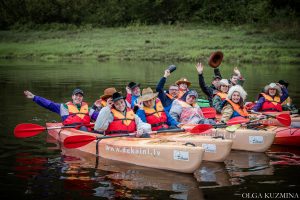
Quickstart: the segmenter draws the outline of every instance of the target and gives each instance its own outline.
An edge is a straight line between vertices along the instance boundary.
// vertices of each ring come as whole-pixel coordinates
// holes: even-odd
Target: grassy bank
[[[298,37],[293,34],[289,38],[289,33],[245,26],[235,27],[196,25],[184,25],[170,26],[166,25],[146,26],[137,25],[119,28],[105,28],[99,29],[83,28],[64,30],[56,30],[0,31],[0,58],[21,58],[44,59],[96,59],[100,60],[115,59],[142,60],[169,60],[192,61],[199,59],[205,61],[213,50],[222,50],[225,56],[224,59],[228,62],[236,63],[241,62],[256,63],[260,62],[269,63],[300,63],[300,41]]]

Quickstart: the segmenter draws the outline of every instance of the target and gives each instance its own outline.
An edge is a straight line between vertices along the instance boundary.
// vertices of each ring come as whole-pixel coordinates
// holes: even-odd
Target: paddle
[[[14,132],[15,137],[19,138],[23,138],[32,137],[46,130],[58,129],[67,128],[81,128],[79,127],[84,126],[91,127],[95,125],[93,124],[86,124],[74,125],[70,125],[54,127],[44,127],[40,125],[36,124],[28,123],[21,123],[23,124],[19,124],[15,127]]]
[[[64,143],[64,147],[69,148],[78,148],[86,145],[95,140],[100,140],[109,138],[126,137],[130,136],[134,136],[137,134],[135,133],[129,133],[127,134],[118,134],[102,136],[81,135],[70,136],[66,138],[65,139],[63,143]],[[148,132],[148,134],[154,134],[168,132],[182,132],[186,130],[182,129],[163,129],[165,130],[161,130]]]
[[[212,107],[207,107],[205,108],[201,108],[203,114],[205,118],[207,118],[211,119],[216,117],[216,110]]]
[[[277,119],[279,122],[285,126],[290,126],[291,124],[291,119],[290,115],[286,113],[280,114],[275,116],[275,115],[266,114],[258,112],[252,111],[252,110],[249,112],[256,114],[265,115],[265,116]]]
[[[248,123],[250,120],[243,117],[236,117],[229,120],[225,123],[213,125],[207,124],[200,124],[196,126],[192,129],[189,132],[193,134],[201,134],[208,130],[212,129],[213,128],[218,128],[225,127],[237,124]]]

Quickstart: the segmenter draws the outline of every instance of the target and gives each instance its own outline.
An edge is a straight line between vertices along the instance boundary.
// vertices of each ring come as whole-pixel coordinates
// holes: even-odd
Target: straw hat
[[[159,92],[153,93],[153,91],[149,86],[148,88],[144,88],[142,91],[142,95],[140,96],[138,100],[139,102],[146,101],[150,100],[156,97],[157,97],[158,93]]]
[[[244,101],[245,101],[247,94],[245,90],[244,90],[242,86],[238,85],[234,85],[236,86],[233,86],[229,89],[227,97],[229,99],[231,99],[234,92],[239,92],[240,95],[243,100]]]
[[[112,95],[116,92],[117,92],[115,88],[113,87],[111,88],[107,88],[104,90],[104,94],[101,96],[99,97],[104,100],[105,100],[111,97],[112,97]]]
[[[281,95],[282,93],[281,88],[275,83],[270,83],[270,84],[265,86],[264,88],[264,92],[267,94],[268,94],[268,90],[271,89],[276,89],[277,90],[276,95]]]
[[[184,78],[182,78],[175,82],[178,86],[182,83],[186,83],[188,88],[191,84],[192,83],[187,80],[189,79],[182,77]]]
[[[216,68],[220,65],[223,59],[223,53],[220,51],[215,51],[217,52],[212,52],[209,58],[209,59],[208,63],[211,67]]]

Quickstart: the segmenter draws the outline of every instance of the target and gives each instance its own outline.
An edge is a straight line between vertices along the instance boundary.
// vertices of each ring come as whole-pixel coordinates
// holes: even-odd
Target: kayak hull
[[[79,148],[78,149],[82,151],[108,159],[129,163],[142,166],[173,171],[187,173],[192,173],[200,167],[204,153],[204,148],[187,145],[181,142],[165,141],[159,139],[145,138],[135,138],[121,137],[119,138],[114,138],[104,139],[99,141],[95,140],[86,145]],[[63,142],[66,137],[77,135],[83,135],[100,136],[99,134],[84,132],[71,128],[66,129],[56,129],[48,130],[49,135],[62,142]],[[47,123],[47,128],[61,126],[61,123]]]
[[[257,131],[257,130],[246,129],[240,128],[233,132],[230,132],[223,128],[219,128],[215,129],[212,129],[202,133],[202,135],[218,137],[224,137],[225,139],[232,140],[232,149],[237,150],[249,151],[256,152],[265,152],[272,144],[274,140],[275,136],[275,132],[271,130],[261,130]],[[183,128],[190,129],[193,127],[193,126],[188,125]]]
[[[214,138],[210,136],[204,136],[197,134],[185,133],[181,134],[167,133],[161,133],[153,136],[151,137],[159,138],[163,138],[172,141],[176,141],[185,143],[198,146],[204,148],[204,154],[203,161],[219,162],[223,162],[227,157],[230,153],[233,141],[231,140],[219,138]]]
[[[281,127],[280,127],[272,127],[269,129],[276,132],[276,136],[274,142],[274,144],[280,145],[293,146],[300,146],[300,128]]]

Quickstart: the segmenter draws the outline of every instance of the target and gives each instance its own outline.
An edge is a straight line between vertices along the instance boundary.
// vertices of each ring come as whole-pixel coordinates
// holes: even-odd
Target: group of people
[[[140,84],[131,81],[126,88],[126,97],[112,87],[105,89],[102,96],[90,107],[83,101],[84,93],[81,89],[75,89],[72,94],[72,101],[65,103],[56,103],[42,97],[35,95],[29,91],[23,91],[26,97],[32,99],[35,103],[60,115],[64,125],[74,125],[81,124],[80,129],[84,131],[92,131],[107,134],[136,132],[136,137],[149,137],[148,132],[157,130],[178,128],[186,124],[216,124],[215,119],[207,119],[203,113],[200,106],[197,104],[198,94],[196,90],[190,89],[191,83],[187,78],[182,78],[170,85],[166,92],[164,88],[166,82],[171,73],[168,68],[157,84],[155,93],[150,87],[145,88],[141,90]],[[225,122],[237,116],[248,117],[248,111],[246,108],[256,111],[282,111],[285,103],[288,99],[287,82],[281,80],[277,83],[271,83],[267,85],[259,96],[257,103],[248,108],[245,104],[247,94],[242,86],[245,80],[238,69],[234,68],[233,73],[229,79],[222,78],[219,68],[214,68],[214,76],[211,83],[211,86],[207,86],[204,80],[203,71],[204,67],[201,63],[197,63],[196,68],[198,73],[199,85],[202,91],[207,97],[211,106],[215,108],[217,112],[222,115],[220,122]],[[88,126],[92,122],[96,122],[93,129]]]

